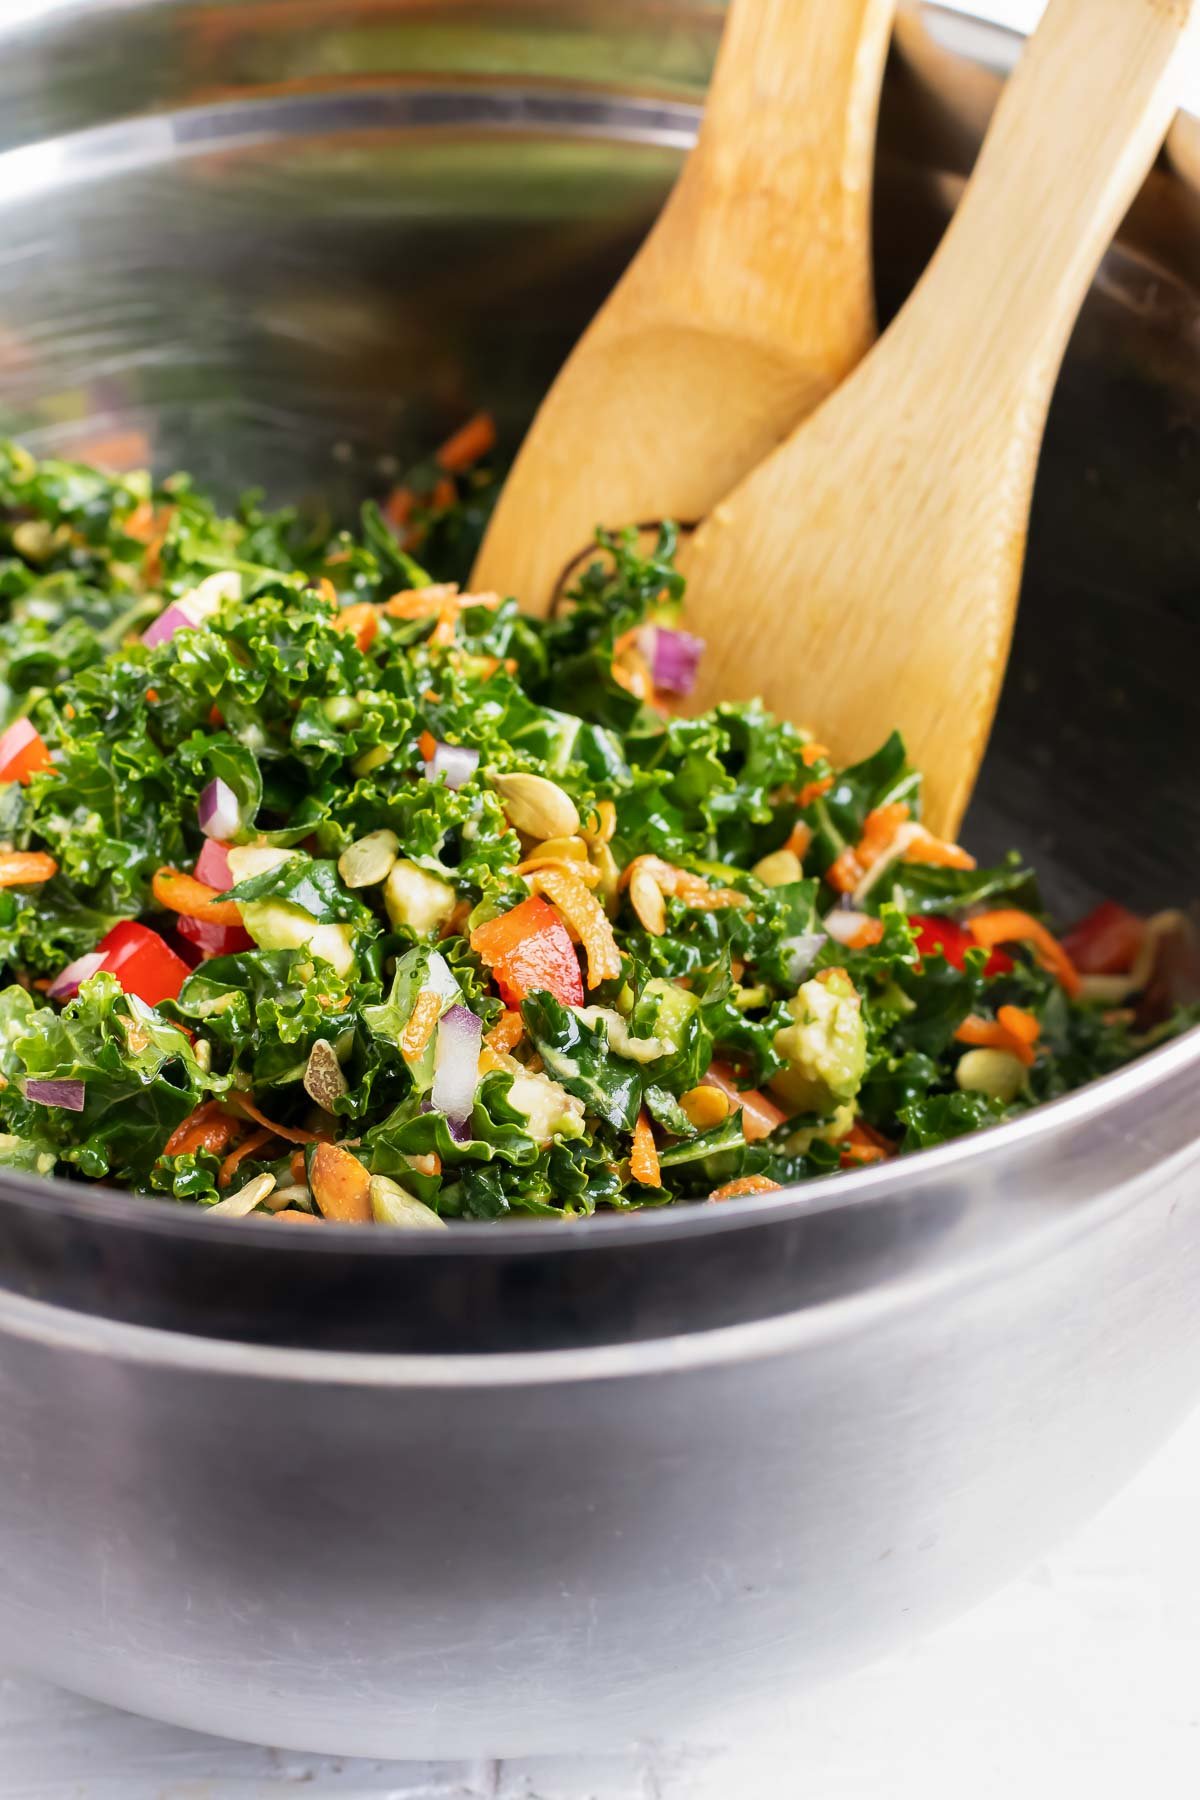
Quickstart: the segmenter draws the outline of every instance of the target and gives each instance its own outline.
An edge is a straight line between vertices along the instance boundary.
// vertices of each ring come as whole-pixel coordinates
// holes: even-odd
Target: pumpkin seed
[[[631,903],[638,918],[646,931],[655,936],[663,936],[666,929],[665,903],[662,890],[648,871],[640,867],[635,867],[629,883],[629,892]]]
[[[347,887],[356,889],[378,885],[385,881],[398,857],[400,842],[396,833],[386,828],[373,832],[351,844],[338,859],[339,874]]]
[[[376,1176],[370,1179],[370,1199],[374,1223],[410,1230],[448,1229],[445,1220],[389,1178]]]
[[[247,1216],[275,1189],[276,1179],[273,1174],[264,1173],[254,1178],[241,1189],[207,1209],[210,1215],[217,1214],[238,1218]]]
[[[513,828],[538,841],[576,837],[580,828],[580,819],[577,807],[569,795],[555,783],[542,776],[521,772],[492,774],[492,782],[501,799],[506,817]]]
[[[315,1103],[327,1111],[332,1111],[335,1102],[348,1091],[348,1085],[333,1047],[328,1041],[319,1038],[312,1046],[303,1079],[304,1089]]]

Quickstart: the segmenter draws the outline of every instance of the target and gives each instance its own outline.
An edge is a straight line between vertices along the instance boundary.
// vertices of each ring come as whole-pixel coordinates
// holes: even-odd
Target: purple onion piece
[[[79,1112],[83,1112],[85,1101],[85,1088],[82,1080],[28,1080],[25,1085],[25,1096],[28,1100],[47,1107]]]
[[[181,602],[172,602],[143,632],[141,642],[148,647],[156,647],[171,640],[180,629],[194,629],[197,621]]]
[[[478,1063],[482,1040],[482,1021],[466,1007],[459,1005],[450,1008],[442,1017],[438,1026],[432,1094],[433,1105],[450,1120],[465,1125],[471,1119],[478,1082]]]
[[[639,648],[649,666],[655,687],[663,692],[680,695],[688,695],[695,686],[701,659],[706,648],[705,640],[688,633],[664,626],[649,625],[642,628],[638,638]]]
[[[447,1117],[446,1123],[451,1136],[457,1143],[464,1143],[470,1141],[471,1135],[471,1126],[465,1122],[459,1122]],[[427,1096],[420,1102],[419,1111],[423,1114],[431,1114],[437,1111],[431,1098]]]
[[[448,789],[458,790],[475,774],[480,760],[478,751],[451,745],[437,741],[434,757],[425,761],[425,776],[432,781],[443,779]]]
[[[825,933],[811,932],[782,940],[780,948],[787,959],[787,971],[789,980],[798,986],[809,974],[821,949],[827,940]]]
[[[237,795],[223,779],[217,777],[206,786],[200,797],[198,807],[198,822],[203,833],[211,839],[223,842],[233,837],[241,826],[240,807]]]
[[[100,970],[105,960],[104,952],[96,951],[77,958],[62,969],[47,990],[47,998],[66,1002],[75,997],[83,983]]]

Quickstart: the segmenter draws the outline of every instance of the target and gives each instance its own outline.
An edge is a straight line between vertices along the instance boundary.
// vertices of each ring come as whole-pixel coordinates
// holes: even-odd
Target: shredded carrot
[[[781,1190],[780,1184],[764,1176],[757,1175],[739,1178],[724,1185],[713,1191],[710,1196],[710,1200],[717,1201],[763,1194]]]
[[[955,1032],[956,1041],[972,1047],[994,1049],[1013,1055],[1026,1066],[1032,1066],[1036,1060],[1036,1053],[1032,1042],[1015,1034],[997,1019],[991,1020],[971,1014]]]
[[[1010,1004],[1001,1006],[997,1012],[998,1022],[1015,1037],[1025,1043],[1032,1045],[1037,1043],[1041,1034],[1041,1025],[1036,1016],[1026,1010]]]
[[[652,706],[656,703],[657,696],[649,666],[639,652],[630,650],[625,652],[619,661],[614,657],[612,675],[619,685],[644,704]]]
[[[820,761],[828,759],[830,752],[826,746],[816,741],[812,741],[804,745],[800,755],[805,766],[810,768]]]
[[[152,687],[145,690],[145,698],[148,704],[157,704],[160,697],[157,690]]]
[[[743,1136],[748,1143],[760,1141],[768,1137],[787,1120],[788,1115],[763,1093],[755,1089],[740,1089],[737,1085],[733,1070],[721,1063],[713,1062],[703,1078],[705,1083],[718,1089],[741,1111]]]
[[[650,876],[663,893],[682,900],[686,906],[694,910],[722,910],[729,907],[746,907],[749,903],[748,897],[739,891],[724,887],[714,887],[701,875],[677,867],[651,854],[634,858],[621,875],[619,886],[623,892],[640,873]]]
[[[858,932],[846,947],[855,950],[867,949],[882,941],[885,930],[882,920],[874,918],[867,918]]]
[[[335,615],[343,616],[340,612],[340,600],[336,587],[328,577],[322,575],[315,584],[317,593]]]
[[[443,477],[436,484],[431,497],[432,507],[437,510],[446,510],[454,506],[457,498],[457,491],[454,481],[449,477]]]
[[[152,883],[152,891],[159,904],[168,910],[209,923],[226,926],[240,926],[243,922],[238,902],[218,900],[218,891],[195,879],[192,875],[164,867],[155,872]]]
[[[1028,913],[1017,909],[1000,909],[974,917],[968,921],[968,927],[977,944],[990,949],[1006,943],[1029,943],[1041,965],[1054,974],[1069,996],[1075,997],[1080,991],[1080,976],[1066,950],[1041,922]]]
[[[863,832],[855,853],[864,870],[871,868],[889,852],[899,830],[910,818],[910,809],[905,803],[892,803],[869,812],[864,824]]]
[[[801,789],[796,802],[802,809],[807,807],[830,791],[834,785],[834,777],[830,776],[807,784]]]
[[[456,602],[447,602],[438,614],[437,622],[429,640],[430,647],[448,648],[454,645],[456,641],[460,609]]]
[[[497,441],[495,422],[488,412],[479,412],[445,441],[436,454],[436,460],[440,468],[450,473],[460,473],[481,460],[491,452]]]
[[[163,1151],[163,1156],[170,1157],[195,1153],[202,1150],[219,1155],[243,1129],[242,1122],[226,1112],[218,1101],[210,1100],[203,1103],[178,1125],[168,1139]]]
[[[862,879],[864,871],[854,850],[848,847],[839,854],[826,872],[825,877],[828,883],[840,892],[848,894],[853,892]]]
[[[432,989],[425,989],[418,994],[412,1013],[400,1037],[400,1048],[407,1058],[414,1059],[420,1056],[429,1044],[441,1016],[442,1004],[441,996]]]
[[[292,1155],[289,1166],[291,1178],[294,1184],[307,1183],[307,1177],[306,1160],[303,1150],[297,1150]]]
[[[532,871],[525,879],[534,894],[542,894],[575,932],[584,947],[587,957],[587,986],[593,989],[606,980],[619,979],[622,973],[621,957],[608,919],[602,907],[571,866],[543,867]]]
[[[925,831],[908,844],[903,853],[903,860],[907,863],[941,866],[962,870],[974,870],[977,866],[976,858],[958,845],[947,842]]]
[[[458,583],[442,583],[416,589],[401,590],[382,604],[381,610],[386,616],[407,621],[423,620],[437,615],[447,600],[457,599],[459,591]]]
[[[644,1185],[657,1188],[662,1186],[661,1169],[649,1119],[646,1110],[642,1107],[634,1128],[630,1168],[634,1179]]]
[[[524,1035],[524,1021],[519,1011],[507,1010],[487,1034],[485,1042],[493,1052],[501,1055],[511,1053]]]
[[[335,629],[353,636],[358,648],[365,653],[369,649],[378,632],[379,620],[375,607],[367,602],[360,602],[339,611],[333,621]]]
[[[55,859],[46,853],[36,852],[9,852],[0,854],[0,888],[41,884],[49,880],[57,873],[58,865]]]
[[[842,1168],[866,1166],[888,1160],[895,1154],[896,1145],[861,1120],[855,1124],[842,1142],[840,1159]]]
[[[794,827],[784,847],[793,852],[802,863],[812,843],[814,835],[810,826],[803,821],[798,821]]]
[[[398,534],[406,527],[417,504],[417,496],[411,488],[401,485],[393,489],[384,503],[382,511],[386,523]]]
[[[421,756],[426,762],[430,762],[434,759],[437,748],[437,743],[430,730],[423,730],[418,740],[418,748]]]
[[[267,1118],[241,1090],[234,1090],[228,1094],[226,1104],[259,1125],[268,1129],[283,1141],[295,1144],[305,1144],[329,1142],[327,1136],[296,1128],[281,1126]]]
[[[218,1172],[218,1185],[222,1187],[228,1186],[240,1163],[245,1159],[255,1153],[272,1140],[273,1134],[270,1130],[263,1128],[254,1132],[225,1157]]]

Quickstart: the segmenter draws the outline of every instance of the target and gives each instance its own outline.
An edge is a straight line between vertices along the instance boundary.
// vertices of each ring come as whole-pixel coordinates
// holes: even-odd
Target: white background
[[[1083,1794],[1090,1800],[1195,1800],[1200,1790],[1200,1415],[1141,1478],[1077,1539],[1003,1594],[925,1644],[834,1687],[803,1698],[781,1695],[769,1728],[719,1719],[693,1744],[648,1744],[608,1759],[498,1764],[431,1765],[342,1762],[229,1745],[109,1712],[14,1673],[0,1679],[0,1800],[252,1800],[296,1789],[313,1800],[727,1800],[999,1800]],[[1044,0],[974,0],[978,14],[1029,28],[1040,15]]]

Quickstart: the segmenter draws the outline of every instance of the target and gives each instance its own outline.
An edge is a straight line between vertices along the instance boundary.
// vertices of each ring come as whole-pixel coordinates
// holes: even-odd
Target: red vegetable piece
[[[46,744],[36,729],[26,717],[15,721],[0,737],[0,781],[18,780],[27,786],[33,774],[53,767]]]
[[[196,879],[220,893],[228,892],[235,884],[228,860],[228,846],[215,839],[206,839],[195,866],[194,873]]]
[[[181,916],[175,925],[178,934],[199,951],[201,961],[234,954],[255,948],[255,942],[244,928],[218,925],[187,916]]]
[[[950,919],[940,916],[911,916],[909,922],[915,933],[918,950],[923,957],[940,949],[949,964],[960,971],[965,970],[965,958],[967,951],[976,947],[970,932]],[[983,972],[988,978],[1010,973],[1014,967],[1013,961],[1004,951],[992,950]]]
[[[1115,902],[1107,901],[1097,907],[1062,940],[1063,947],[1080,974],[1112,975],[1129,973],[1133,968],[1145,937],[1146,924],[1143,919]]]
[[[125,920],[115,925],[97,947],[104,958],[100,969],[113,975],[126,993],[134,995],[148,1005],[157,1005],[164,1000],[177,998],[184,981],[190,972],[187,964],[156,932],[132,920]]]
[[[553,908],[536,895],[505,914],[480,926],[471,936],[472,947],[490,967],[502,998],[514,1008],[531,992],[545,989],[566,1005],[582,1007],[584,1003],[583,981],[579,961],[565,926]]]

